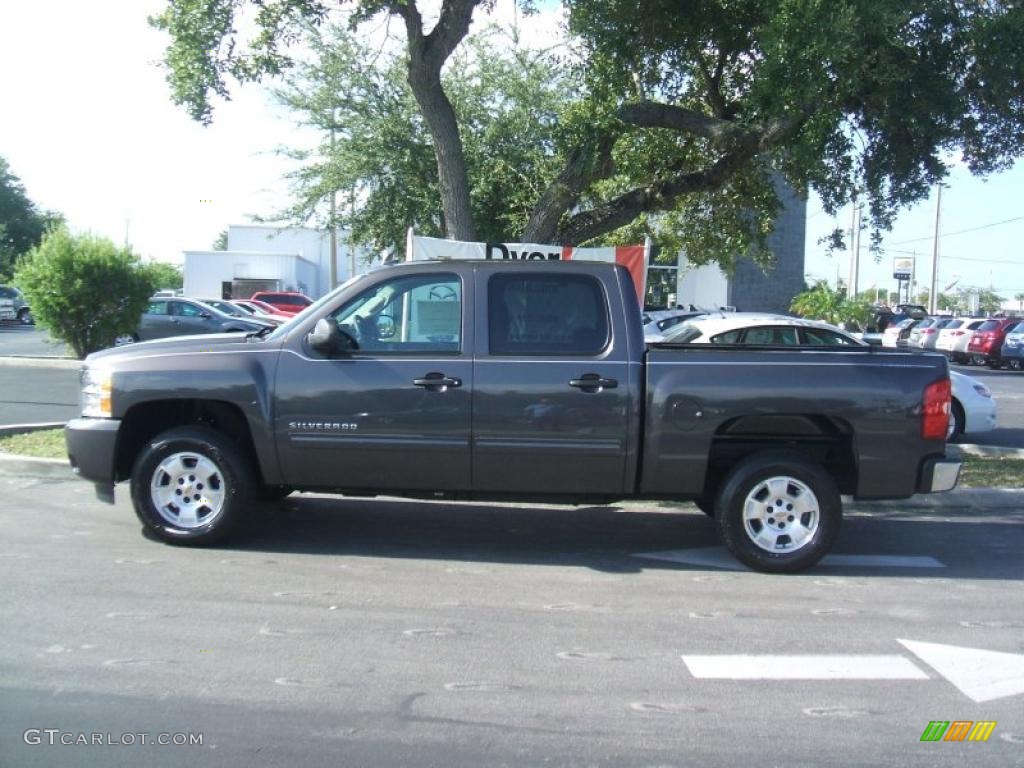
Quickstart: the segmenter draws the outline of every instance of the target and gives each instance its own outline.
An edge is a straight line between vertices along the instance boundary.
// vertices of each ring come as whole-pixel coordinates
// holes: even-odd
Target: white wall
[[[714,308],[728,305],[728,279],[717,265],[691,266],[685,256],[681,254],[679,258],[679,269],[678,286],[676,302],[684,306],[692,304],[700,308]]]
[[[315,274],[309,273],[305,266],[295,278],[309,286],[305,293],[315,299],[330,291],[330,238],[327,232],[308,228],[292,227],[281,228],[261,225],[233,225],[228,228],[228,250],[233,251],[282,253],[295,254],[315,266]],[[351,251],[346,230],[337,230],[337,280],[339,284],[351,277]],[[368,253],[365,249],[356,248],[356,274],[366,271],[365,260]]]
[[[185,295],[197,297],[221,297],[222,284],[238,278],[278,280],[281,290],[297,290],[314,297],[319,295],[316,291],[319,277],[317,264],[307,261],[296,254],[237,251],[185,251],[184,256],[184,283],[183,288]]]

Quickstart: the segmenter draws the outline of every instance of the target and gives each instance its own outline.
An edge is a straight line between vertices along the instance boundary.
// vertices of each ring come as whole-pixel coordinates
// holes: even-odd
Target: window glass
[[[605,349],[609,340],[609,323],[607,306],[599,281],[587,275],[553,274],[526,274],[511,273],[493,275],[488,282],[488,300],[489,350],[492,355],[597,355]]]
[[[374,352],[459,352],[461,344],[462,286],[457,274],[438,274],[405,276],[379,283],[357,295],[332,314],[340,329],[356,340],[358,350]]]
[[[695,325],[688,323],[684,323],[672,328],[666,333],[664,341],[674,343],[688,343],[694,341],[702,336],[702,331]]]
[[[824,329],[804,328],[802,332],[804,336],[804,343],[809,345],[830,346],[858,346],[855,340],[838,333]]]
[[[194,305],[183,302],[173,302],[171,305],[171,309],[170,314],[178,316],[191,317],[199,317],[205,311]]]
[[[797,346],[797,329],[793,327],[755,327],[747,329],[743,339],[744,345],[785,346]]]
[[[742,333],[742,329],[738,329],[726,332],[713,336],[710,341],[714,344],[727,345],[731,345],[738,344]]]
[[[963,320],[952,320],[944,327],[951,330],[958,328],[963,324]]]
[[[156,315],[165,315],[169,314],[168,311],[167,302],[161,301],[151,301],[148,306],[146,312],[147,314]]]
[[[980,331],[989,331],[997,329],[999,325],[999,321],[995,320],[989,320],[980,325],[978,329]]]

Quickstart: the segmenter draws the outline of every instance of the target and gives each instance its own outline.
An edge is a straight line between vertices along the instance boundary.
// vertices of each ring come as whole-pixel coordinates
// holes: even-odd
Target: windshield
[[[326,304],[330,303],[337,294],[365,278],[366,274],[354,276],[324,296],[314,302],[276,329],[273,333],[266,337],[268,341],[274,341],[285,338],[296,326],[304,322],[309,313],[316,312]]]

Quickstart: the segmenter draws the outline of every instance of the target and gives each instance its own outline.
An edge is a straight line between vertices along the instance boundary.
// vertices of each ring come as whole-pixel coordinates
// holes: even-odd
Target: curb
[[[0,475],[27,475],[35,477],[42,476],[69,480],[77,477],[73,471],[67,459],[55,459],[31,457],[0,453]]]
[[[74,370],[80,369],[84,361],[75,358],[61,357],[29,356],[20,356],[9,355],[5,356],[0,356],[0,366],[37,367],[44,367]]]
[[[947,453],[953,457],[959,457],[965,455],[969,455],[990,458],[1015,458],[1024,459],[1024,449],[1006,447],[975,444],[951,444],[947,446]]]
[[[24,424],[0,425],[0,437],[6,437],[14,435],[23,434],[39,431],[64,427],[67,422],[62,421],[60,422],[47,422]]]

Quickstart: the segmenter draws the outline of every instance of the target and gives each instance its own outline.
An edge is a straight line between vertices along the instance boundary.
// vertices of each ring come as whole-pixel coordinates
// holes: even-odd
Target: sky
[[[315,137],[295,127],[286,111],[273,104],[264,86],[232,87],[232,102],[217,104],[211,127],[192,122],[183,109],[172,104],[159,62],[167,40],[147,25],[147,17],[162,10],[165,0],[105,0],[97,4],[74,0],[0,3],[0,68],[6,113],[0,121],[0,151],[37,205],[64,213],[74,231],[96,233],[130,245],[145,258],[180,263],[183,251],[207,249],[229,224],[247,224],[253,215],[269,216],[288,205],[288,186],[284,176],[294,163],[274,154],[275,147],[313,144]],[[1009,299],[1024,291],[1024,263],[1018,247],[1024,236],[1024,166],[984,179],[973,178],[964,168],[955,166],[942,197],[938,278],[940,290],[957,279],[956,287],[992,287]],[[859,287],[894,288],[891,256],[917,254],[917,278],[922,287],[930,284],[935,198],[903,213],[886,239],[887,253],[876,264],[863,241]],[[849,252],[827,256],[817,240],[835,227],[850,227],[849,207],[832,220],[812,195],[808,203],[806,270],[809,279],[848,280]],[[552,3],[541,3],[547,15],[520,20],[536,38],[555,34]],[[511,20],[513,0],[497,0],[497,18]]]

